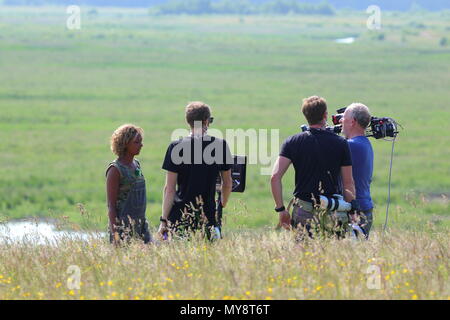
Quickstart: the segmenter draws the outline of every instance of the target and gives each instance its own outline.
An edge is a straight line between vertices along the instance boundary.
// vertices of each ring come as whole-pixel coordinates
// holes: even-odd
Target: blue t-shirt
[[[365,211],[373,208],[373,204],[370,193],[370,186],[372,179],[374,153],[370,142],[368,138],[364,136],[358,136],[348,140],[349,147],[351,152],[353,169],[352,172],[356,190],[356,197],[360,204],[361,210]]]

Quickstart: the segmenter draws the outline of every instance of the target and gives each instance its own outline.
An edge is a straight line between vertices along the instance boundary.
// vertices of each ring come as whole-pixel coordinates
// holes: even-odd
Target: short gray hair
[[[371,117],[370,112],[368,107],[361,103],[354,103],[349,106],[349,109],[351,109],[352,115],[353,117],[361,127],[365,129],[369,126],[371,119]]]

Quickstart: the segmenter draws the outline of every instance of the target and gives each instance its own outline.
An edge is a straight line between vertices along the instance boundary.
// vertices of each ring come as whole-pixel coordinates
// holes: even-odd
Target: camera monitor
[[[247,156],[233,156],[233,164],[231,169],[232,181],[232,192],[244,193],[246,184],[246,176]],[[220,174],[217,179],[216,186],[217,184],[217,190],[220,190],[221,183],[221,179]]]

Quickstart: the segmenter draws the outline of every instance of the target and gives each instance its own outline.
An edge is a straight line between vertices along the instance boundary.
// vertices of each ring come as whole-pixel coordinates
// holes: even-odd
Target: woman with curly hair
[[[146,207],[146,192],[145,179],[143,175],[139,161],[134,157],[140,153],[143,143],[143,137],[144,133],[142,129],[131,124],[125,124],[118,128],[113,134],[111,138],[111,150],[118,158],[108,165],[106,173],[107,181],[107,200],[109,220],[110,241],[115,244],[135,238],[142,239],[146,244],[152,241],[145,215]]]

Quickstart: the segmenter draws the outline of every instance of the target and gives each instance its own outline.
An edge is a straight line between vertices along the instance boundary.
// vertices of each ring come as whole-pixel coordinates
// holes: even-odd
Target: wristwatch
[[[167,219],[165,219],[162,217],[160,217],[160,220],[161,222],[165,222],[167,224],[168,223]]]
[[[283,206],[279,208],[275,208],[275,211],[278,213],[280,213],[286,210],[285,206]]]

